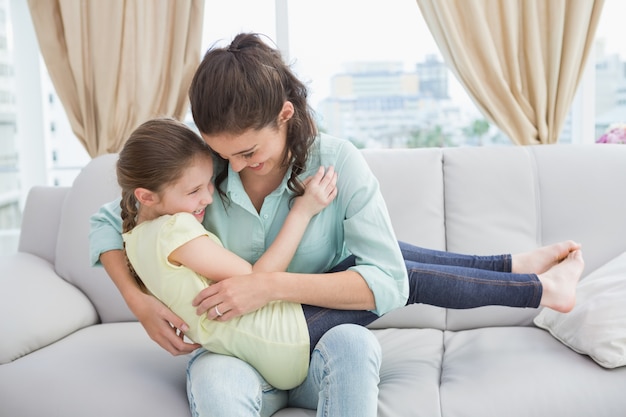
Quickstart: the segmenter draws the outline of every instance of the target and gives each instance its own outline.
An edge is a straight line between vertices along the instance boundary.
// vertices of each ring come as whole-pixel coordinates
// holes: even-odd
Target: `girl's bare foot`
[[[573,241],[565,241],[546,246],[524,253],[512,255],[512,273],[526,273],[542,274],[563,260],[572,252],[580,249],[581,245]]]
[[[575,304],[576,296],[576,287],[584,268],[584,261],[580,250],[574,250],[561,262],[554,266],[544,273],[537,276],[542,283],[543,291],[540,305],[554,310],[559,312],[566,313],[572,310]]]

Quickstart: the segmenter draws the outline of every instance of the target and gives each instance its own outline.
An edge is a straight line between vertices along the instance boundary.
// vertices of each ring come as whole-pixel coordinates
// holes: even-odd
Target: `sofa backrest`
[[[416,245],[441,250],[446,250],[445,212],[443,178],[443,150],[438,148],[426,149],[363,149],[363,154],[378,181],[390,214],[392,225],[398,239]],[[407,328],[445,328],[447,310],[427,305],[415,305],[393,311],[371,324],[369,328],[384,328],[388,327]]]
[[[88,296],[96,308],[102,322],[108,322],[131,321],[136,319],[125,303],[121,295],[102,267],[91,267],[89,256],[89,244],[90,216],[98,210],[102,205],[119,197],[120,193],[116,180],[115,165],[117,154],[110,154],[94,158],[80,173],[75,180],[64,202],[58,236],[55,267],[58,274],[77,287]]]
[[[46,260],[51,264],[55,263],[56,250],[59,225],[62,212],[63,201],[71,188],[67,187],[34,186],[29,192],[27,200],[22,216],[22,224],[18,246],[18,251],[32,254]]]
[[[522,251],[566,239],[582,242],[587,274],[626,249],[626,194],[622,191],[626,182],[626,146],[604,144],[513,147],[380,150],[364,150],[363,154],[379,181],[398,239],[429,248],[449,250],[463,253],[486,254]],[[59,228],[56,261],[57,273],[82,290],[94,303],[103,322],[135,320],[117,289],[101,267],[93,268],[89,265],[88,248],[89,217],[103,204],[118,197],[119,191],[115,178],[116,154],[94,158],[83,170],[65,197]],[[455,330],[488,326],[530,325],[538,310],[491,307],[468,310],[451,310],[419,305],[389,313],[371,327],[430,327]]]
[[[427,230],[426,221],[445,225],[444,248],[450,251],[475,254],[516,253],[570,238],[581,243],[586,264],[585,275],[626,250],[626,157],[626,145],[598,145],[574,145],[472,148],[448,148],[442,150],[442,183],[443,195],[444,219],[430,216],[424,206],[436,207],[436,193],[427,193],[417,202],[414,192],[406,192],[406,186],[400,186],[396,178],[409,175],[416,170],[405,166],[386,151],[381,164],[371,165],[381,184],[381,189],[389,205],[417,206],[414,217],[409,213],[402,213],[403,218],[394,217],[396,208],[391,206],[394,227],[399,238],[410,228],[410,237],[417,231]],[[538,310],[497,307],[487,307],[469,310],[445,310],[443,328],[453,330],[490,326],[530,325]],[[412,309],[403,309],[402,314],[385,325],[400,323],[405,327],[421,327],[425,317],[412,317]],[[438,248],[437,242],[416,235],[411,243]],[[439,174],[426,169],[433,182],[438,182]]]

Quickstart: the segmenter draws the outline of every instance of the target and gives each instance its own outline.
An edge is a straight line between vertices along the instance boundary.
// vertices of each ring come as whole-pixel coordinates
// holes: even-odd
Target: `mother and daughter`
[[[211,49],[200,64],[190,87],[191,109],[202,139],[182,124],[165,118],[146,122],[132,134],[120,155],[117,172],[123,198],[102,207],[92,218],[90,240],[93,263],[101,262],[132,310],[153,340],[174,355],[195,352],[188,366],[188,396],[193,416],[269,416],[286,406],[317,409],[317,415],[376,416],[381,352],[379,342],[365,326],[389,311],[414,302],[450,308],[469,308],[487,305],[522,307],[546,307],[565,312],[574,306],[576,285],[584,266],[578,243],[566,241],[517,255],[473,256],[424,249],[397,242],[378,184],[359,151],[349,142],[318,134],[307,101],[307,90],[283,61],[279,53],[254,34],[238,34],[228,47]],[[194,344],[182,339],[186,333]]]

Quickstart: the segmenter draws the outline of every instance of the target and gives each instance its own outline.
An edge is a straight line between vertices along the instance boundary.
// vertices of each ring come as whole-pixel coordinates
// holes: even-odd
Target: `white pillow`
[[[573,310],[568,313],[559,313],[549,309],[543,309],[534,320],[535,325],[549,331],[554,337],[573,350],[579,353],[588,355],[600,365],[607,368],[613,368],[626,365],[626,251],[579,281],[577,292],[577,301]]]

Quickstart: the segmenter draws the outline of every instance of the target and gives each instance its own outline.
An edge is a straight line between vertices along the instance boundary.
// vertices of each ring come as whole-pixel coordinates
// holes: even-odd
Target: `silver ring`
[[[217,306],[214,307],[216,313],[218,317],[221,317],[223,314],[219,311]]]

